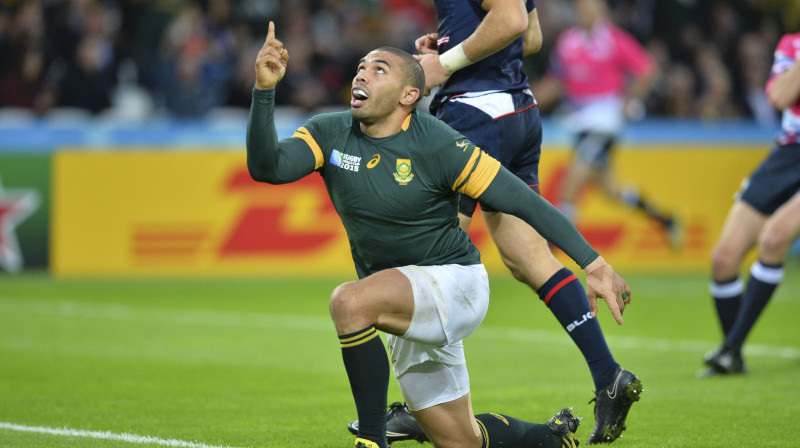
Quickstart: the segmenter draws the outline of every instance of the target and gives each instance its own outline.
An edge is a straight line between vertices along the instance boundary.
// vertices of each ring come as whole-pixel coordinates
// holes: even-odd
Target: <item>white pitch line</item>
[[[664,339],[647,337],[622,336],[605,337],[612,349],[646,350],[650,351],[703,353],[714,347],[718,343],[714,341],[694,340]],[[549,344],[574,345],[570,338],[563,338],[563,333],[555,331],[520,328],[501,328],[489,326],[485,326],[478,329],[472,338],[505,341],[514,341],[528,343],[540,343],[545,342]],[[800,359],[800,349],[795,347],[748,343],[744,347],[744,354],[748,356],[758,356],[788,359]]]
[[[0,298],[0,314],[18,312],[81,318],[155,322],[170,325],[226,326],[271,329],[283,329],[330,332],[333,328],[329,317],[318,316],[256,313],[216,310],[174,310],[151,307],[138,307],[109,303],[89,303],[65,300],[43,299],[12,299]],[[716,346],[717,341],[665,339],[659,338],[626,336],[606,337],[613,349],[647,350],[651,351],[703,353]],[[472,340],[483,339],[567,345],[573,345],[571,339],[564,337],[563,331],[500,327],[484,325],[472,336]],[[800,349],[796,347],[748,343],[744,348],[746,356],[760,356],[789,359],[800,359]]]
[[[94,431],[80,430],[65,428],[56,428],[37,426],[28,426],[4,422],[0,422],[0,429],[4,429],[14,431],[28,432],[60,436],[75,437],[88,437],[98,439],[121,441],[142,444],[155,444],[172,447],[201,448],[234,448],[227,446],[208,445],[198,442],[192,442],[174,439],[164,439],[156,437],[139,435],[124,433],[119,434],[106,431]]]
[[[81,302],[65,300],[41,299],[12,299],[0,298],[0,314],[16,312],[31,313],[39,315],[52,315],[75,318],[103,319],[136,322],[143,321],[173,325],[188,325],[261,328],[268,329],[287,329],[331,332],[334,328],[330,317],[282,314],[248,313],[224,310],[176,309],[149,307],[137,307],[120,304]]]

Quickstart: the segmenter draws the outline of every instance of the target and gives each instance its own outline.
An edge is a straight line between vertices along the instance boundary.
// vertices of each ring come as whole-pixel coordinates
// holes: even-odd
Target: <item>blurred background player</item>
[[[680,248],[682,238],[681,229],[676,218],[659,210],[634,187],[622,189],[617,185],[610,161],[611,151],[622,130],[626,118],[642,118],[645,112],[643,100],[652,86],[656,71],[655,62],[642,45],[628,32],[612,24],[607,17],[607,6],[604,0],[575,0],[576,23],[560,33],[551,57],[551,68],[545,77],[533,86],[542,107],[549,108],[563,95],[567,103],[566,127],[575,134],[573,161],[560,188],[557,205],[571,219],[576,219],[576,204],[581,189],[588,183],[595,183],[608,196],[643,211],[662,226],[673,248]]]
[[[776,146],[749,178],[745,180],[736,201],[730,210],[719,240],[712,253],[712,280],[710,288],[724,335],[724,342],[720,348],[706,356],[705,361],[709,368],[700,375],[745,373],[746,369],[741,352],[745,340],[784,276],[783,265],[792,244],[800,235],[800,66],[797,62],[800,51],[800,32],[783,36],[776,49],[770,78],[766,86],[767,95],[773,107],[783,111],[781,132]],[[738,276],[744,256],[757,244],[758,258],[751,267],[746,289]]]
[[[431,112],[499,161],[533,190],[539,192],[538,168],[541,150],[542,133],[538,107],[529,87],[529,81],[522,69],[522,56],[537,52],[542,46],[542,34],[534,2],[515,0],[434,0],[439,23],[437,32],[420,37],[415,43],[426,78],[426,89],[438,88],[431,103]],[[627,413],[641,391],[641,382],[633,373],[620,367],[611,353],[595,316],[597,309],[590,309],[585,290],[576,276],[553,256],[546,241],[521,219],[497,211],[481,203],[484,219],[503,261],[517,279],[531,287],[555,316],[582,352],[592,376],[596,393],[595,416],[596,424],[588,443],[615,441],[623,431]],[[387,429],[392,440],[416,439],[425,441],[425,436],[402,405],[398,403],[391,407]],[[460,227],[467,230],[479,201],[462,194],[459,210]],[[616,388],[632,392],[612,395],[603,392]],[[350,432],[357,432],[358,422],[348,424]]]

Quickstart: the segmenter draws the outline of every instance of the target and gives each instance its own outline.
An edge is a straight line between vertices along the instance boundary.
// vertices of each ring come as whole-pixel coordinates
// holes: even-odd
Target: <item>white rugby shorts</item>
[[[489,302],[489,287],[488,276],[482,264],[471,265],[407,266],[396,268],[410,280],[414,298],[415,308],[409,328],[402,337],[387,335],[387,340],[396,377],[409,408],[415,411],[457,399],[470,391],[462,340],[476,330],[486,315]]]

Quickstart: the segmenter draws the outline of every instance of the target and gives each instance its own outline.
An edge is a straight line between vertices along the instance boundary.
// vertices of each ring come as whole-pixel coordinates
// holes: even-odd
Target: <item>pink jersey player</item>
[[[551,75],[560,81],[566,98],[574,108],[575,113],[571,115],[569,125],[577,131],[587,130],[596,132],[615,133],[619,132],[623,123],[623,105],[628,77],[646,77],[652,74],[654,70],[653,60],[641,45],[627,32],[615,26],[605,19],[594,24],[589,30],[577,25],[567,29],[558,37],[553,56]]]
[[[626,117],[642,116],[644,110],[643,101],[651,88],[656,72],[654,60],[632,35],[609,22],[606,0],[574,0],[575,23],[560,34],[555,46],[548,74],[533,89],[544,108],[560,99],[566,100],[569,110],[560,122],[568,133],[573,134],[574,157],[556,193],[558,206],[566,216],[579,221],[577,206],[584,185],[592,184],[600,188],[605,196],[642,212],[661,226],[669,244],[677,250],[682,246],[682,225],[673,213],[661,209],[640,193],[637,186],[629,184],[623,187],[617,184],[611,161],[611,155],[622,130]],[[639,114],[633,111],[638,104]]]

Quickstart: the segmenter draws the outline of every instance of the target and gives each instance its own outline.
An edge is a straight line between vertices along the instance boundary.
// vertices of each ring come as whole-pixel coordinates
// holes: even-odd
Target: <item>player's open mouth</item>
[[[354,87],[351,92],[352,97],[351,98],[351,106],[358,107],[362,105],[369,97],[368,93],[360,87]]]

